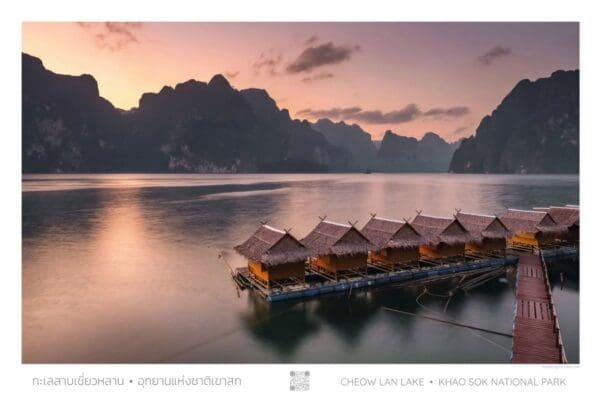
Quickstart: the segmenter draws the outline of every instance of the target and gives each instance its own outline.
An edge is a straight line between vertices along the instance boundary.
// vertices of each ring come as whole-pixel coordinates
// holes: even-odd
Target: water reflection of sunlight
[[[102,274],[121,277],[136,274],[131,271],[139,267],[138,262],[150,255],[151,251],[144,239],[145,225],[141,207],[138,196],[140,189],[133,188],[121,191],[106,206],[102,211],[96,231],[97,236],[93,253],[96,259],[104,259],[103,267],[108,271]]]

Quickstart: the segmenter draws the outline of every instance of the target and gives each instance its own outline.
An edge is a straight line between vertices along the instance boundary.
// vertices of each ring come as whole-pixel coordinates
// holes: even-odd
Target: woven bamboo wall
[[[502,251],[506,249],[506,239],[493,239],[485,238],[480,242],[470,242],[465,246],[466,250],[476,252],[490,252],[494,251],[503,250]]]
[[[273,281],[291,278],[296,278],[297,280],[304,281],[305,275],[305,264],[302,260],[301,262],[283,264],[266,267],[261,263],[249,259],[248,264],[249,271],[266,284]]]
[[[333,273],[350,269],[364,268],[367,264],[367,254],[366,253],[360,254],[346,256],[342,256],[328,255],[319,257],[314,259],[313,263],[322,268]]]
[[[419,259],[419,247],[412,247],[414,248],[396,249],[386,249],[379,251],[372,251],[370,254],[372,261],[379,261],[385,263],[393,263],[415,261]]]
[[[429,246],[423,245],[419,246],[419,251],[422,256],[432,258],[440,258],[463,255],[465,251],[465,246],[462,242],[455,245],[440,244],[436,246]]]

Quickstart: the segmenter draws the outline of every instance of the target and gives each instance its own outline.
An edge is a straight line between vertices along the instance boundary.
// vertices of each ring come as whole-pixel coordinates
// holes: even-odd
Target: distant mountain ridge
[[[23,84],[23,172],[310,172],[347,171],[352,169],[351,159],[345,151],[332,145],[306,121],[292,120],[286,110],[279,110],[265,91],[257,90],[238,91],[231,87],[223,76],[217,75],[207,83],[191,80],[172,87],[164,86],[159,93],[144,93],[140,99],[139,107],[128,111],[119,110],[99,95],[97,83],[90,75],[72,76],[56,74],[44,68],[40,59],[23,53],[22,58]]]
[[[450,164],[449,171],[459,173],[579,173],[579,70],[567,71],[558,70],[547,78],[542,78],[535,81],[525,80],[520,81],[491,114],[483,118],[474,136],[463,140],[456,151]]]
[[[413,137],[409,137],[398,135],[389,130],[384,135],[377,155],[378,169],[385,172],[403,171],[408,172],[447,172],[449,163],[455,150],[458,146],[458,142],[452,143],[448,143],[437,134],[432,132],[426,133],[420,141]]]
[[[377,144],[371,139],[371,135],[355,124],[349,125],[342,121],[335,123],[328,119],[321,119],[311,125],[314,129],[323,133],[326,139],[333,144],[348,151],[357,166],[361,169],[384,172],[446,172],[454,151],[458,146],[458,142],[448,143],[437,134],[432,132],[426,133],[420,141],[413,137],[400,136],[388,130],[381,141]]]
[[[382,164],[370,135],[355,124],[337,123],[324,119],[312,124],[307,121],[293,120],[286,109],[280,109],[265,90],[254,88],[235,90],[222,75],[216,75],[208,83],[191,80],[178,84],[174,87],[165,86],[157,93],[144,93],[140,98],[138,107],[125,111],[118,109],[99,95],[98,84],[91,75],[72,76],[53,73],[45,68],[41,59],[22,53],[23,95],[23,172],[333,172],[345,172],[371,170],[393,170],[395,165]]]
[[[336,123],[328,119],[321,119],[311,125],[314,129],[322,133],[329,142],[334,145],[346,150],[352,157],[357,168],[362,169],[376,169],[376,164],[377,150],[371,138],[370,134],[366,132],[359,126],[355,124],[349,125],[342,121]]]
[[[578,138],[579,134],[578,71],[556,71],[551,77],[535,81],[523,80],[507,96],[493,113],[482,120],[475,136],[456,143],[449,143],[434,133],[426,133],[421,140],[396,134],[388,130],[381,141],[373,141],[370,134],[357,125],[323,119],[313,123],[292,119],[287,109],[280,109],[265,90],[254,88],[237,90],[221,75],[215,75],[208,83],[190,80],[171,87],[165,86],[157,93],[145,93],[140,98],[138,107],[125,111],[117,108],[99,95],[98,84],[92,75],[68,76],[47,70],[39,58],[22,53],[22,172],[27,173],[62,172],[231,172],[360,172],[364,171],[405,172],[540,173],[578,172]]]

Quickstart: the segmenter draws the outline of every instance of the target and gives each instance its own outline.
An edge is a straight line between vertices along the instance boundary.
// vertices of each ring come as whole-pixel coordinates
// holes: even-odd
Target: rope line
[[[469,325],[462,322],[461,321],[448,316],[447,314],[443,314],[447,319],[447,320],[455,323],[465,327],[469,332],[478,337],[512,355],[512,350],[506,348],[493,340],[479,334],[472,329],[471,329]],[[419,299],[424,295],[429,293],[426,287],[425,287],[422,293],[415,299],[416,303],[426,310],[441,317],[442,313],[428,307],[421,303]]]
[[[233,269],[226,259],[222,251],[218,253],[218,258],[223,260],[230,273],[230,276],[234,284],[236,290],[237,296],[239,299],[241,297],[240,290],[240,286],[236,280],[235,279],[235,273]]]
[[[469,325],[464,325],[450,321],[437,318],[429,316],[423,315],[418,314],[406,311],[394,309],[387,307],[381,307],[385,310],[400,313],[417,317],[445,323],[452,325],[468,328],[471,328],[476,330],[481,331],[512,338],[514,336],[511,334],[505,333],[497,331]]]

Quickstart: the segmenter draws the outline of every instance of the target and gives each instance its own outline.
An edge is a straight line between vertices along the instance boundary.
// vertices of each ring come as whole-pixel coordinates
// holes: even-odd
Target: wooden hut
[[[579,241],[579,221],[580,211],[578,207],[574,206],[557,207],[553,206],[549,207],[534,208],[534,210],[539,211],[547,212],[557,224],[566,227],[567,231],[559,235],[559,239],[575,243]]]
[[[505,253],[506,249],[507,238],[510,237],[510,231],[497,216],[469,213],[458,211],[455,217],[460,223],[470,234],[474,239],[467,243],[465,247],[467,252],[482,253]]]
[[[233,248],[239,253],[248,259],[249,276],[268,288],[280,282],[304,282],[305,274],[305,263],[310,254],[305,246],[287,231],[280,230],[267,225],[262,225],[249,239]]]
[[[350,271],[358,269],[366,269],[368,253],[374,246],[359,230],[352,225],[348,225],[329,221],[322,219],[318,225],[301,241],[309,250],[312,256],[311,260],[312,266],[337,280],[339,274],[345,271]]]
[[[373,215],[361,231],[377,248],[369,252],[369,258],[373,262],[391,266],[401,263],[419,262],[419,246],[425,242],[422,237],[410,223],[404,220],[395,220],[378,217]]]
[[[500,219],[504,224],[512,233],[511,241],[513,245],[539,248],[553,243],[562,233],[566,232],[566,227],[558,225],[546,211],[508,209],[504,214],[500,215]]]
[[[465,245],[473,239],[469,233],[456,218],[437,217],[425,215],[418,213],[416,217],[412,220],[411,224],[424,239],[426,243],[419,246],[419,251],[421,256],[432,258],[464,257],[465,253]]]

